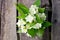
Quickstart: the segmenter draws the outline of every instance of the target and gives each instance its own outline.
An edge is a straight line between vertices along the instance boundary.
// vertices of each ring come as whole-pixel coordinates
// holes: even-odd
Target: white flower
[[[19,31],[20,29],[21,33],[26,33],[27,32],[27,28],[26,30],[25,26],[20,26]]]
[[[31,35],[27,33],[25,34],[29,37],[31,37]]]
[[[27,25],[25,26],[21,26],[20,30],[21,28],[21,33],[27,33],[27,30],[32,28],[29,26],[31,25]]]
[[[40,18],[44,20],[46,20],[46,16],[45,13],[39,13]]]
[[[40,23],[35,24],[32,28],[37,29],[41,28],[42,24]]]
[[[22,26],[20,27],[21,31],[21,33],[27,33],[27,30],[32,28],[30,28],[30,25],[25,25],[27,26]]]
[[[31,29],[32,27],[31,26],[27,24],[26,27],[27,29]]]
[[[38,11],[38,7],[36,5],[32,5],[29,9],[30,14],[33,15],[37,13]]]
[[[25,19],[27,20],[25,21],[31,23],[35,18],[35,17],[29,14]]]
[[[27,23],[22,19],[20,19],[20,21],[19,19],[17,23],[18,27],[23,26]]]
[[[27,31],[27,29],[21,29],[22,34],[23,33],[26,33]]]

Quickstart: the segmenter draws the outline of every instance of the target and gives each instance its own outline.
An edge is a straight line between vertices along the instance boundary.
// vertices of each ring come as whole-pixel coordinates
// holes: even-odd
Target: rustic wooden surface
[[[29,7],[36,1],[34,0],[18,0],[18,2],[22,3],[28,7]]]
[[[41,6],[46,5],[44,4],[49,5],[49,0],[41,0]]]
[[[52,0],[52,14],[53,12],[52,17],[52,23],[53,23],[52,27],[51,31],[52,29],[51,36],[51,40],[60,40],[60,0]]]
[[[17,40],[17,39],[16,35],[17,37],[16,32],[16,9],[14,5],[14,3],[17,1],[15,0],[0,0],[0,18],[1,22],[0,20],[1,24],[0,27],[1,25],[0,30],[0,40]],[[60,40],[60,0],[52,0],[52,14],[53,12],[52,17],[52,22],[53,24],[51,30],[52,31],[51,34],[51,40]],[[24,4],[28,7],[29,7],[33,4],[34,0],[20,0],[18,1]],[[21,35],[21,40],[40,40],[40,38],[38,37],[36,37],[33,39],[29,37],[28,37],[24,34]],[[49,40],[49,35],[48,37],[49,33],[48,35],[48,29],[47,29],[45,34],[43,38],[43,40]],[[45,4],[49,5],[49,4],[48,0],[40,0],[42,1],[42,5],[46,5]],[[2,5],[1,6],[1,4],[2,4]],[[2,8],[2,9],[1,10],[1,8]]]
[[[16,10],[15,6],[16,0],[1,0],[0,2],[2,3],[0,5],[2,6],[0,8],[2,8],[0,13],[1,15],[1,40],[17,40],[17,39],[16,35],[17,37],[16,32]]]

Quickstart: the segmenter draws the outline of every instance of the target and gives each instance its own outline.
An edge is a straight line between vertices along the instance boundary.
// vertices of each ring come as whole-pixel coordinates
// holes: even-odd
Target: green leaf
[[[16,18],[20,19],[24,19],[26,17],[20,16],[16,17]]]
[[[40,6],[41,4],[41,0],[36,0],[34,3],[34,5]]]
[[[19,16],[17,17],[19,18],[25,18],[26,15],[24,13],[17,5],[16,8],[17,9],[19,14],[21,15]]]
[[[35,25],[37,23],[33,22],[31,23],[30,24],[31,27]]]
[[[46,8],[40,8],[38,9],[39,13],[44,13],[45,9]]]
[[[26,6],[20,3],[18,3],[17,6],[26,14],[28,14],[29,10]]]
[[[51,26],[52,24],[50,22],[46,21],[43,23],[42,24],[43,28],[46,28]]]
[[[40,28],[37,33],[37,35],[38,37],[42,37],[44,33],[44,29]]]
[[[36,19],[38,23],[42,23],[43,22],[42,18],[41,20],[38,14],[36,14]]]
[[[28,29],[28,33],[33,37],[35,37],[37,32],[37,29]]]

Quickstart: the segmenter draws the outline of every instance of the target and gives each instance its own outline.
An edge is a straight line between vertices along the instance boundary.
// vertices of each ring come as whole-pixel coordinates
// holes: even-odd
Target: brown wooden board
[[[52,0],[52,23],[53,23],[52,27],[51,31],[52,29],[51,36],[51,40],[60,40],[60,0]]]
[[[16,35],[17,37],[16,32],[16,10],[15,6],[16,0],[1,0],[0,2],[1,2],[0,6],[1,5],[0,9],[1,7],[1,13],[0,11],[1,17],[1,30],[0,28],[1,31],[1,35],[0,33],[1,40],[17,40],[17,39]]]

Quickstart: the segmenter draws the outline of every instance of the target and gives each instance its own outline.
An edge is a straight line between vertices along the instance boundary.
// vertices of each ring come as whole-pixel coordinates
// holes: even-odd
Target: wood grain
[[[0,40],[17,40],[17,39],[16,35],[17,37],[16,32],[16,10],[15,6],[16,0],[2,0],[1,6],[2,10],[1,8],[2,12],[1,10],[1,35],[2,39]]]
[[[52,0],[52,14],[53,12],[52,17],[52,22],[53,24],[51,30],[52,30],[51,35],[51,40],[60,40],[60,0]]]

